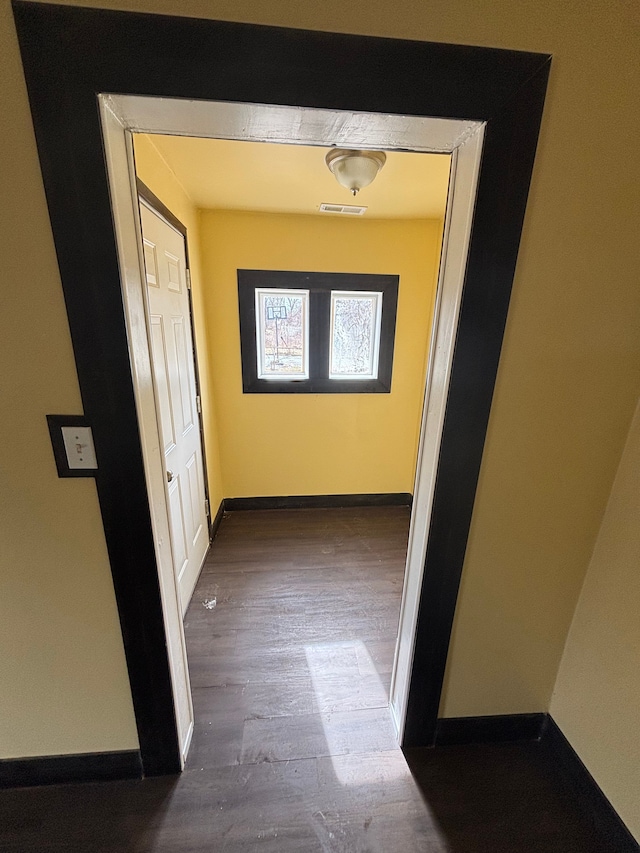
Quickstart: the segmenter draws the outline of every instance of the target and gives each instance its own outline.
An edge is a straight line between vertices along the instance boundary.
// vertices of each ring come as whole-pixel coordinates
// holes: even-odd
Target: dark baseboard
[[[542,741],[550,750],[568,786],[573,790],[585,812],[602,835],[606,838],[611,850],[617,853],[639,853],[640,845],[633,837],[620,817],[551,716],[547,716]]]
[[[337,508],[379,506],[412,506],[412,495],[408,493],[375,493],[373,494],[312,495],[267,497],[246,497],[224,498],[224,511],[278,509],[325,508]]]
[[[0,760],[0,788],[11,788],[58,784],[142,778],[142,764],[139,750],[21,758]]]
[[[447,718],[439,718],[436,725],[435,746],[441,746],[531,740],[540,740],[545,726],[547,715],[543,713]]]
[[[225,500],[223,499],[220,503],[219,507],[215,516],[212,520],[210,526],[210,542],[213,542],[216,536],[225,512]]]

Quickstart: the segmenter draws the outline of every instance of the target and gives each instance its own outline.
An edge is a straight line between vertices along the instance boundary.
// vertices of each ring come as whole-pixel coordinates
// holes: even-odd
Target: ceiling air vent
[[[356,215],[354,216],[362,215],[367,211],[367,206],[346,205],[325,203],[321,203],[319,207],[319,212],[346,215]]]

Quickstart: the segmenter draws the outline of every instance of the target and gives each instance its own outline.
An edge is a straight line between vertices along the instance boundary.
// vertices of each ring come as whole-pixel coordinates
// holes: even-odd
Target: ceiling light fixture
[[[386,161],[386,154],[381,151],[364,151],[340,149],[332,149],[326,155],[325,162],[340,184],[356,196],[360,189],[371,184]]]

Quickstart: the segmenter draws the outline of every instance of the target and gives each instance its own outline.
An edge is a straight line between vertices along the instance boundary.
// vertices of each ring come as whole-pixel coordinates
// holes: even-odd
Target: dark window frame
[[[390,393],[391,389],[399,281],[399,275],[391,275],[238,269],[238,289],[243,393],[319,393],[324,394],[347,393]],[[280,288],[290,290],[309,290],[309,379],[282,380],[258,378],[257,360],[255,293],[257,288]],[[383,293],[377,379],[329,379],[330,335],[330,303],[332,291],[370,291]]]

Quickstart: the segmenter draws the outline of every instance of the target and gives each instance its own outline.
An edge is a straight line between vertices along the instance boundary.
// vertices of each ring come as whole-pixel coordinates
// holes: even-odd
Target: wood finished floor
[[[409,521],[407,508],[388,508],[239,512],[225,518],[201,576],[185,621],[197,724],[187,766],[181,777],[0,792],[0,850],[4,853],[179,853],[263,851],[270,853],[520,853],[608,853],[570,792],[560,784],[551,758],[539,743],[410,751],[408,763],[394,741],[387,705]],[[216,598],[215,609],[203,604]]]
[[[388,709],[388,694],[398,620],[410,514],[406,507],[326,510],[258,511],[231,513],[224,521],[199,580],[184,622],[197,724],[186,769],[201,770],[236,764],[246,765],[396,750]],[[203,606],[215,599],[214,610]]]

